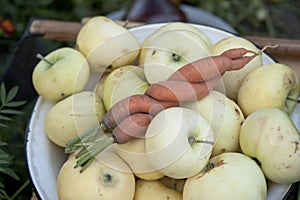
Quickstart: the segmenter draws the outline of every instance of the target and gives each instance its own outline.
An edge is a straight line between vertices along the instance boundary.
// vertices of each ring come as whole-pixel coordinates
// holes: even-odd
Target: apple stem
[[[123,26],[125,28],[127,28],[128,24],[129,24],[128,20],[125,20]]]
[[[287,96],[287,100],[295,102],[295,103],[300,104],[300,99],[292,99],[288,97]]]
[[[188,139],[190,144],[197,143],[204,143],[214,145],[214,142],[213,141],[201,140],[197,139],[194,137],[189,137]]]
[[[44,61],[50,65],[54,65],[54,63],[53,63],[48,60],[43,56],[41,54],[38,54],[35,56],[39,59]]]
[[[174,61],[179,61],[180,57],[178,54],[174,53],[172,53],[172,57]]]

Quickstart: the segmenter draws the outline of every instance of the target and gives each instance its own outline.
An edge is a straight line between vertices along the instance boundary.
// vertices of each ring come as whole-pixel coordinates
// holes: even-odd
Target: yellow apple
[[[115,153],[108,151],[103,151],[98,159],[94,160],[91,164],[85,171],[81,173],[79,168],[73,168],[77,161],[74,154],[70,155],[70,156],[60,169],[57,180],[57,186],[58,198],[61,200],[81,200],[85,199],[90,200],[97,200],[101,199],[106,200],[115,200],[117,199],[132,200],[134,196],[135,188],[135,178],[127,164],[119,157]]]
[[[44,124],[44,129],[49,139],[57,145],[62,147],[66,147],[66,144],[69,140],[98,126],[99,122],[103,119],[105,112],[104,106],[101,100],[94,92],[88,91],[83,91],[76,94],[70,96],[66,98],[55,104],[50,109],[46,114]]]
[[[79,31],[76,41],[77,48],[85,55],[89,63],[91,70],[97,72],[102,72],[108,67],[116,68],[125,65],[130,64],[139,56],[140,45],[137,39],[134,34],[127,29],[118,24],[109,18],[104,16],[96,16],[89,19]]]
[[[166,80],[177,70],[189,63],[202,58],[207,57],[211,55],[211,48],[207,46],[206,42],[202,37],[195,33],[191,31],[183,29],[166,30],[157,35],[147,47],[144,46],[144,55],[145,53],[144,62],[140,64],[144,69],[145,76],[148,82],[151,84]]]
[[[267,184],[263,173],[257,163],[247,156],[240,153],[232,153],[226,152],[211,158],[205,169],[200,173],[187,179],[183,191],[183,199],[188,199],[227,200],[237,199],[236,200],[246,199],[265,200],[267,195]]]
[[[150,181],[142,180],[138,179],[136,182],[136,186],[134,200],[147,200],[145,199],[154,200],[161,200],[165,199],[172,200],[182,200],[182,193],[179,192],[175,190],[171,189],[167,187],[163,184],[157,180],[155,181]]]
[[[220,80],[218,84],[215,88],[217,90],[224,93],[228,97],[234,101],[236,101],[239,88],[245,76],[250,72],[257,68],[262,66],[263,65],[262,56],[258,55],[253,59],[241,69],[239,70],[227,71]],[[215,55],[219,55],[225,51],[229,49],[242,47],[255,52],[258,52],[259,50],[254,44],[244,38],[236,36],[229,36],[225,38],[220,40],[212,46],[212,54]],[[247,53],[246,56],[248,55]]]
[[[239,134],[241,126],[245,118],[241,110],[237,104],[233,101],[227,97],[223,93],[213,90],[210,94],[205,97],[201,100],[183,103],[182,107],[188,108],[200,113],[210,124],[214,131],[215,144],[214,145],[212,155],[213,156],[226,152],[240,152],[239,138]]]
[[[137,177],[144,180],[157,180],[163,177],[164,175],[151,166],[148,161],[146,156],[145,145],[145,139],[143,138],[137,138],[132,140],[125,144],[122,144],[118,145],[118,144],[114,145],[117,154],[128,164],[135,175]]]
[[[73,94],[81,91],[85,86],[89,79],[90,71],[88,63],[84,55],[75,49],[67,47],[63,47],[55,50],[51,52],[42,59],[35,67],[33,71],[32,76],[33,85],[37,93],[42,97],[50,101],[57,102]]]
[[[256,111],[250,114],[245,120],[241,128],[240,135],[240,143],[243,153],[258,160],[265,175],[268,179],[276,183],[283,184],[289,184],[300,181],[300,147],[299,149],[300,140],[299,129],[298,131],[288,114],[277,108],[264,108]]]
[[[163,173],[163,174],[172,178],[179,179],[190,177],[200,172],[205,166],[211,154],[214,140],[214,134],[212,128],[205,118],[195,111],[181,107],[172,107],[159,112],[152,120],[147,129],[145,136],[145,143],[147,160],[154,168]]]
[[[165,176],[158,180],[166,186],[174,190],[181,192],[183,192],[183,190],[186,179],[177,179],[171,178],[167,176]]]
[[[114,104],[125,98],[135,94],[144,94],[144,93],[149,86],[149,85],[145,78],[143,69],[140,67],[133,65],[127,65],[118,68],[109,73],[103,83],[103,102],[107,110],[111,108]]]
[[[153,40],[162,33],[166,31],[176,30],[179,31],[188,31],[197,35],[202,38],[205,43],[207,46],[207,48],[211,48],[212,46],[212,44],[208,36],[203,32],[202,31],[191,24],[180,22],[169,22],[171,23],[167,23],[159,28],[147,37],[145,39],[142,43],[141,45],[141,49],[139,57],[139,64],[142,65],[145,63],[145,59],[147,51],[148,48],[151,47]]]
[[[278,108],[290,114],[294,111],[300,92],[300,85],[298,76],[294,70],[286,65],[279,63],[275,63],[273,64],[269,64],[255,70],[246,76],[238,92],[237,102],[246,117],[247,116],[257,110],[264,108]]]

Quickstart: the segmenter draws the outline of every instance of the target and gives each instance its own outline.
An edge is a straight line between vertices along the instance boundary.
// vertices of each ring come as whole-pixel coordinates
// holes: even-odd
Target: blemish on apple
[[[295,144],[295,148],[294,153],[296,153],[299,149],[299,141],[293,141],[291,142]]]
[[[103,181],[105,185],[109,186],[113,186],[116,184],[113,182],[117,181],[112,177],[114,176],[107,172],[104,172],[102,178]]]
[[[239,117],[241,115],[240,111],[236,108],[235,107],[235,111]]]
[[[154,56],[156,52],[156,50],[153,50],[151,55]]]
[[[180,60],[180,56],[178,54],[174,53],[172,53],[172,57],[174,61],[179,61]]]
[[[207,165],[206,169],[208,170],[206,171],[209,171],[215,168],[223,165],[224,164],[225,164],[224,160],[220,160],[216,163],[211,163],[210,161]]]
[[[63,98],[66,96],[65,93],[61,93],[60,97],[61,96]]]
[[[281,129],[280,125],[277,129],[279,132]]]

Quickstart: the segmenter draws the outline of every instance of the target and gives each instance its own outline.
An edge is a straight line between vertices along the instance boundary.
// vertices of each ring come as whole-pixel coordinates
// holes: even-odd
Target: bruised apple
[[[268,179],[276,183],[283,184],[288,184],[296,182],[300,180],[300,137],[299,132],[290,118],[285,112],[277,108],[264,108],[266,109],[261,109],[254,112],[249,115],[244,122],[241,128],[240,137],[240,142],[243,153],[258,160],[265,175]]]
[[[237,200],[246,199],[265,200],[267,195],[267,184],[263,173],[255,161],[243,154],[227,152],[211,158],[206,167],[201,173],[187,179],[183,191],[183,199],[189,199],[228,200],[236,199]]]

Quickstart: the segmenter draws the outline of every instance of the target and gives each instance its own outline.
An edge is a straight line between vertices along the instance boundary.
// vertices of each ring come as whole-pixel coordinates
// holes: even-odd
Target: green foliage
[[[10,133],[14,133],[9,131],[4,133],[3,130],[9,130],[10,126],[14,127],[17,125],[13,123],[13,116],[17,116],[23,114],[23,111],[18,110],[20,106],[22,106],[27,102],[23,101],[13,101],[18,92],[18,87],[14,87],[7,91],[4,83],[1,83],[0,88],[0,125],[1,129],[0,140],[0,173],[20,182],[20,178],[17,174],[13,167],[17,162],[13,159],[16,157],[9,153],[8,154],[9,147],[8,149],[8,144],[12,144],[10,139],[15,135]],[[5,189],[5,184],[3,179],[1,177],[0,182],[0,199],[11,199],[7,193]],[[11,135],[7,135],[8,132]],[[23,148],[20,149],[23,151]]]
[[[2,147],[8,145],[7,143],[0,141],[0,173],[5,174],[17,180],[19,180],[19,178],[17,174],[10,168],[13,163],[13,156],[10,155],[2,149]],[[0,183],[0,199],[9,199],[9,197],[5,190],[5,187],[3,183],[1,181]]]
[[[22,112],[18,110],[12,109],[13,108],[21,106],[25,104],[27,102],[23,101],[13,101],[13,100],[16,96],[18,91],[18,87],[17,86],[13,87],[7,94],[6,89],[4,83],[1,83],[0,88],[0,127],[4,127],[8,126],[4,123],[7,121],[12,121],[12,117],[11,119],[10,115],[17,115],[22,114]]]
[[[288,31],[294,28],[292,27],[286,28],[286,22],[290,22],[290,19],[298,21],[300,17],[300,2],[296,0],[253,0],[249,1],[231,0],[221,0],[223,1],[215,0],[208,1],[198,0],[185,0],[186,3],[190,4],[212,13],[220,17],[226,21],[240,33],[250,35],[256,35],[274,37],[296,37],[296,35]]]
[[[2,149],[1,148],[4,146],[8,145],[7,143],[0,141],[0,169],[0,173],[3,173],[10,176],[11,177],[17,180],[19,180],[19,177],[17,175],[10,167],[12,165],[13,161],[13,156],[12,156],[7,153]]]

